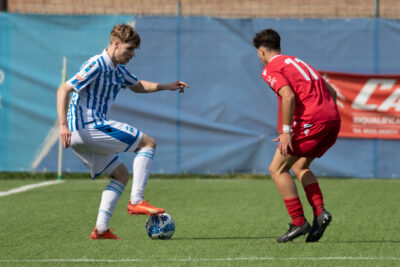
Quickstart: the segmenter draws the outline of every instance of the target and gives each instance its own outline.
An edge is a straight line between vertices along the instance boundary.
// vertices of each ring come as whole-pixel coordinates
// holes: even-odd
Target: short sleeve
[[[123,76],[123,82],[122,86],[123,88],[127,88],[132,86],[138,83],[138,78],[124,67],[124,66],[121,65],[122,72]]]
[[[70,79],[66,82],[70,85],[77,91],[79,91],[84,88],[88,85],[94,80],[95,80],[98,75],[101,67],[96,59],[91,61],[88,61],[83,64],[80,69],[78,73],[77,73]]]
[[[286,77],[281,72],[275,71],[269,71],[266,69],[264,69],[262,73],[262,76],[265,81],[277,95],[279,91],[283,86],[288,85],[289,85],[289,83]]]

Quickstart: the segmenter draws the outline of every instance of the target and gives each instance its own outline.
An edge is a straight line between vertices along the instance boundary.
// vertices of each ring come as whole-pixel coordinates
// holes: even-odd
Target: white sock
[[[120,182],[112,178],[110,182],[106,187],[103,192],[96,224],[97,229],[99,234],[102,234],[107,231],[109,221],[111,217],[115,207],[121,195],[125,188],[125,186]]]
[[[133,180],[131,198],[131,203],[136,204],[144,200],[144,192],[150,173],[152,165],[153,158],[155,151],[153,148],[141,148],[137,153],[133,163]]]

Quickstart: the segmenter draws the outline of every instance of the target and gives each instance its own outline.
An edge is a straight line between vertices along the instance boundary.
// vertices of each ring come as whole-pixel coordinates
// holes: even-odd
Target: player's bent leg
[[[316,183],[317,182],[317,178],[315,176],[309,168],[310,165],[314,159],[314,158],[301,157],[292,165],[291,169],[298,180],[302,183],[303,187],[305,187],[310,184]]]
[[[286,242],[291,241],[296,238],[309,232],[310,226],[306,220],[304,214],[302,206],[297,190],[296,185],[289,171],[291,167],[299,158],[291,155],[285,156],[281,154],[278,148],[270,166],[269,171],[273,180],[277,187],[283,199],[288,212],[292,220],[289,230],[283,235],[277,238],[277,242]]]
[[[154,139],[150,137],[143,133],[143,137],[136,150],[135,149],[136,155],[135,159],[133,163],[133,180],[131,197],[127,207],[127,210],[130,215],[134,214],[136,215],[140,214],[147,215],[151,215],[164,213],[166,211],[164,209],[155,207],[149,204],[148,201],[144,200],[144,193],[151,170],[153,158],[155,153],[156,145],[157,145]]]
[[[111,174],[110,176],[114,179],[120,182],[125,186],[127,185],[129,178],[129,173],[127,168],[124,164],[120,164]]]
[[[323,235],[326,229],[330,223],[332,219],[332,215],[324,208],[323,196],[316,178],[315,176],[309,168],[310,165],[314,158],[310,158],[302,157],[293,165],[291,169],[298,179],[302,184],[304,188],[308,201],[312,207],[314,215],[313,225],[312,226],[307,237],[306,242],[317,242]]]
[[[110,232],[108,225],[114,210],[121,195],[125,188],[129,175],[124,164],[120,164],[111,174],[112,179],[103,192],[100,205],[95,230],[91,233],[90,239],[119,239]]]
[[[292,178],[292,177],[289,171],[291,167],[299,158],[291,155],[286,156],[286,157],[281,154],[279,149],[277,149],[273,159],[270,165],[269,170],[270,175],[283,199],[293,198],[298,196],[296,185]]]
[[[136,152],[142,148],[151,148],[156,149],[157,144],[155,140],[149,136],[145,134],[143,134],[143,136],[135,151]]]
[[[310,165],[314,158],[310,158],[302,157],[294,164],[291,169],[297,178],[302,184],[307,197],[309,203],[313,209],[314,217],[316,217],[321,214],[324,208],[323,196],[318,183],[317,179],[313,173],[309,168]]]

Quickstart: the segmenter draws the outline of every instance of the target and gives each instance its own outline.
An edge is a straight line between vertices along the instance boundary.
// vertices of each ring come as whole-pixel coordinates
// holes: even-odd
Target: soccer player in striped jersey
[[[296,57],[280,54],[280,35],[272,29],[265,29],[256,34],[253,41],[261,61],[265,66],[262,72],[262,76],[265,81],[281,100],[283,124],[282,134],[273,141],[280,142],[269,168],[270,173],[283,199],[288,212],[292,219],[289,230],[283,235],[277,238],[277,242],[286,242],[308,233],[306,242],[316,242],[321,238],[332,217],[330,213],[325,210],[322,194],[317,179],[309,167],[313,160],[322,156],[335,142],[339,132],[341,120],[336,104],[336,92],[321,76],[314,68]],[[296,186],[289,171],[291,169],[301,183],[305,191],[308,200],[313,209],[314,219],[312,227],[306,221]]]
[[[133,181],[131,195],[127,208],[129,214],[141,214],[150,215],[163,213],[164,209],[151,206],[144,198],[144,192],[149,176],[156,147],[156,143],[154,139],[128,124],[107,119],[107,113],[120,90],[127,88],[137,93],[150,93],[162,90],[166,90],[184,92],[184,88],[188,86],[184,81],[177,81],[167,84],[162,84],[141,80],[127,70],[125,66],[135,55],[134,50],[140,47],[140,37],[133,27],[125,24],[114,26],[111,32],[109,46],[99,55],[94,56],[84,63],[76,75],[59,87],[57,94],[57,109],[60,125],[60,134],[62,143],[65,148],[71,147],[75,154],[89,169],[93,179],[103,173],[111,176],[111,181],[103,191],[95,229],[94,229],[89,239],[120,239],[109,230],[108,224],[117,203],[129,180],[129,174],[127,168],[119,159],[117,153],[124,152],[137,152],[133,164]],[[68,107],[68,97],[72,91],[72,96]]]

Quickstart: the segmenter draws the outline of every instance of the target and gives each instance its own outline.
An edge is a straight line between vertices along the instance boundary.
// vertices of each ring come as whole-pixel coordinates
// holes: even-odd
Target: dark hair
[[[272,29],[265,29],[256,34],[253,40],[253,44],[257,49],[261,47],[262,46],[268,49],[279,51],[280,51],[280,38],[279,33]]]
[[[110,35],[110,41],[112,41],[116,38],[120,40],[120,41],[124,43],[128,43],[132,42],[136,49],[140,47],[140,37],[139,35],[131,25],[123,24],[118,24],[113,27],[113,28]]]

